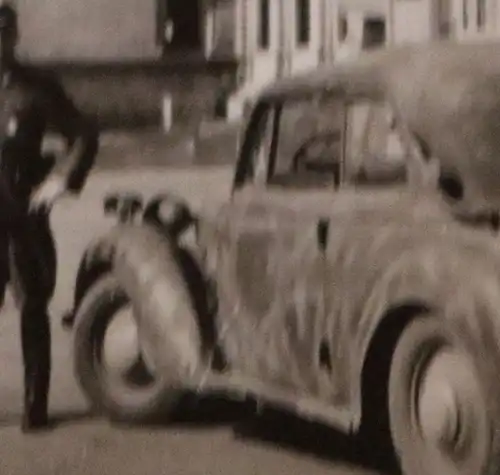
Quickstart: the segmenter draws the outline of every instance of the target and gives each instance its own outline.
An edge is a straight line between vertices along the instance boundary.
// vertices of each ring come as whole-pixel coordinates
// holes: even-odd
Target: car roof
[[[459,201],[454,203],[454,207],[464,213],[474,213],[484,209],[500,209],[500,188],[499,184],[500,168],[500,134],[500,41],[495,39],[463,43],[441,42],[393,47],[364,53],[355,59],[293,76],[279,81],[263,89],[253,102],[254,113],[250,117],[258,117],[258,109],[263,110],[273,103],[278,103],[306,96],[333,95],[348,102],[357,98],[380,99],[392,107],[397,126],[404,127],[406,137],[415,141],[425,159],[438,159],[440,172],[459,179],[465,193]]]
[[[438,158],[441,169],[445,169],[467,181],[468,198],[461,200],[460,206],[471,206],[485,200],[500,208],[500,188],[497,181],[500,171],[500,57],[500,40],[463,43],[443,42],[395,47],[364,53],[354,60],[282,80],[268,87],[261,92],[256,105],[272,101],[280,101],[323,92],[348,100],[363,97],[374,99],[378,98],[392,106],[397,124],[405,128],[420,146],[426,157]]]
[[[447,81],[453,77],[472,84],[493,76],[496,80],[500,79],[500,43],[497,39],[488,41],[464,43],[440,42],[418,45],[409,45],[365,52],[354,59],[335,65],[318,68],[280,80],[264,88],[257,97],[257,102],[280,101],[324,93],[349,99],[362,98],[392,100],[399,90],[399,85],[406,83],[414,84],[418,82],[429,81],[428,75],[432,75],[436,78],[446,76]],[[416,87],[414,92],[421,92]]]

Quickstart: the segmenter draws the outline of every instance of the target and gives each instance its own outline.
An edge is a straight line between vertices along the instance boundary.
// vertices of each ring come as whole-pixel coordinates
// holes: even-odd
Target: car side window
[[[406,152],[398,130],[396,120],[391,108],[388,104],[380,102],[359,101],[352,104],[348,107],[346,136],[347,178],[356,182],[378,183],[391,182],[406,182]]]
[[[274,185],[292,187],[335,187],[341,180],[353,183],[383,183],[399,181],[406,181],[406,168],[405,151],[399,136],[391,108],[385,103],[369,101],[360,101],[348,104],[337,98],[319,95],[311,98],[288,100],[278,105],[271,105],[259,121],[252,148],[251,159],[254,185]]]

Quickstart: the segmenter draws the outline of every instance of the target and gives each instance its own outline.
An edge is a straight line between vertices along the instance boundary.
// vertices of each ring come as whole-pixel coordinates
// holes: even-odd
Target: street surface
[[[93,175],[80,200],[69,200],[59,204],[53,212],[53,225],[58,245],[59,261],[58,288],[52,304],[53,324],[53,383],[51,395],[51,412],[61,421],[52,432],[24,437],[18,429],[22,390],[19,330],[19,322],[9,297],[0,316],[0,360],[4,369],[0,380],[0,475],[85,475],[105,474],[116,475],[295,475],[372,475],[383,473],[371,468],[363,468],[350,443],[343,436],[279,415],[267,416],[260,423],[253,419],[246,424],[236,423],[236,432],[228,424],[240,419],[241,407],[218,401],[202,404],[189,420],[171,427],[139,428],[116,428],[103,421],[92,418],[72,376],[71,337],[60,328],[59,320],[62,313],[70,304],[77,263],[87,243],[106,229],[110,222],[101,212],[101,201],[104,193],[116,188],[143,191],[150,195],[157,191],[168,189],[188,198],[195,208],[204,203],[218,203],[227,196],[231,172],[228,168],[204,167],[197,171],[164,170],[105,172]],[[276,437],[276,425],[288,436],[286,441]]]

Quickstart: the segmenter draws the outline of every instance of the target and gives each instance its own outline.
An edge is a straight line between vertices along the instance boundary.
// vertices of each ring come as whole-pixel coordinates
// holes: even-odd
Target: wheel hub
[[[138,378],[138,381],[149,381],[154,373],[154,368],[153,359],[144,344],[144,339],[139,335],[137,325],[133,316],[133,311],[129,306],[117,314],[108,328],[104,340],[104,362],[110,377],[116,380],[124,379],[129,382]],[[146,371],[150,375],[149,379],[145,376],[137,377]]]
[[[416,395],[417,399],[417,418],[423,438],[427,443],[444,451],[454,458],[459,456],[467,446],[472,436],[477,415],[477,410],[472,403],[471,392],[477,391],[477,382],[473,371],[467,359],[449,349],[437,353],[430,361],[419,383],[419,389]]]

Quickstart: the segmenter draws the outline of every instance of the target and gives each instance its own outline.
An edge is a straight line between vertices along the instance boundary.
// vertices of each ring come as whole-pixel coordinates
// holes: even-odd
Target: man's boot
[[[47,315],[42,312],[26,312],[22,313],[22,344],[24,363],[24,411],[21,430],[25,432],[31,432],[48,429],[49,425],[48,414],[48,397],[50,381],[51,363],[50,329]]]
[[[32,381],[26,381],[24,401],[24,410],[21,427],[22,432],[26,433],[46,430],[49,428],[48,411],[48,399],[47,397],[48,387],[45,383],[45,375],[41,379],[39,375],[29,378]],[[42,388],[42,383],[45,388]]]

